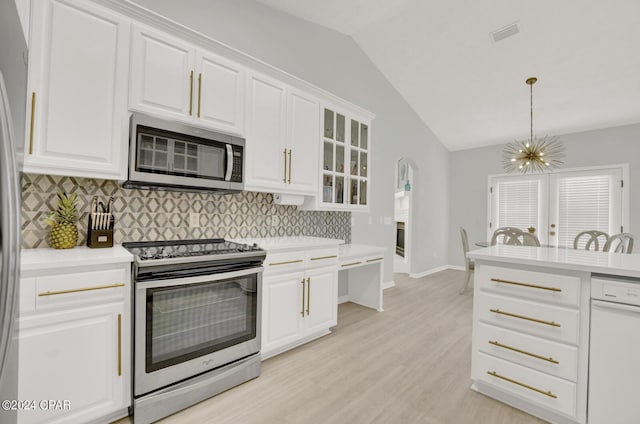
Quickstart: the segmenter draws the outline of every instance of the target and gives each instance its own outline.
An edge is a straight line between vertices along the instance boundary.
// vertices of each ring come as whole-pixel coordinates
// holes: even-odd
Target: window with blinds
[[[584,230],[597,230],[610,234],[611,228],[611,187],[612,183],[610,175],[592,175],[594,176],[571,177],[559,178],[558,185],[558,246],[572,246],[576,235]],[[583,248],[588,238],[584,237],[577,248]]]
[[[540,181],[536,180],[517,180],[513,181],[502,181],[496,184],[497,206],[497,216],[495,229],[501,227],[516,227],[524,230],[531,227],[539,228],[540,224],[539,220],[540,200]]]

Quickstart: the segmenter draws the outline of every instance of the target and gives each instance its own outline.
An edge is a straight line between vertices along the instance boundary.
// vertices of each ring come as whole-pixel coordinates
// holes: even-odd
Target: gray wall
[[[488,192],[487,194],[488,175],[504,173],[501,164],[502,145],[451,152],[450,183],[451,192],[450,197],[449,264],[464,266],[459,230],[460,225],[467,229],[472,250],[474,241],[486,239],[487,211]],[[559,135],[566,148],[563,168],[568,168],[629,163],[630,228],[624,230],[640,236],[640,124],[636,124],[571,134]]]
[[[253,1],[245,0],[186,0],[178,2],[171,0],[134,0],[139,4],[311,83],[370,111],[377,115],[372,125],[371,214],[353,213],[352,242],[369,244],[387,247],[384,281],[392,281],[395,224],[380,224],[380,217],[393,218],[395,162],[402,156],[411,157],[418,167],[419,180],[413,182],[416,204],[412,272],[417,273],[447,264],[449,185],[449,153],[350,37],[283,13]]]

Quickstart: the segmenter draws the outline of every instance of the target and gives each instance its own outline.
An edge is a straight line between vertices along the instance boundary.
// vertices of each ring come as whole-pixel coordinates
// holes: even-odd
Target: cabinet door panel
[[[337,295],[336,291],[337,281],[337,271],[318,271],[308,273],[308,289],[306,301],[308,309],[306,328],[306,333],[311,333],[329,328],[337,324]]]
[[[249,79],[249,120],[247,128],[247,187],[280,189],[285,186],[286,156],[285,152],[286,98],[285,87],[280,85],[276,82],[253,74]]]
[[[129,25],[121,17],[96,6],[58,0],[33,2],[33,19],[37,24],[33,26],[29,72],[29,115],[33,107],[33,133],[27,118],[27,138],[25,170],[31,172],[100,177],[124,177],[126,173],[126,162],[123,158],[126,148],[127,113],[126,106]]]
[[[20,319],[19,399],[40,399],[69,400],[71,409],[33,410],[20,412],[19,421],[23,423],[36,423],[49,422],[55,419],[70,423],[91,421],[125,407],[124,398],[124,377],[118,374],[118,349],[122,347],[118,342],[118,316],[123,314],[122,304],[113,304],[91,309],[85,309]]]
[[[298,273],[270,278],[264,278],[263,285],[262,340],[262,354],[264,355],[277,348],[296,341],[301,335],[302,312],[304,307],[302,289],[303,274]]]
[[[289,98],[289,144],[292,152],[291,161],[291,188],[313,195],[317,193],[318,181],[319,147],[320,140],[319,133],[319,104],[316,100],[297,92],[292,92]]]
[[[196,81],[192,81],[191,73],[194,69],[194,51],[188,46],[163,34],[161,35],[145,29],[137,28],[134,32],[134,45],[132,56],[131,108],[153,112],[183,120],[191,120],[193,115],[193,89]]]
[[[212,55],[200,55],[198,59],[199,78],[198,101],[199,119],[216,128],[243,135],[244,87],[244,72],[238,65]]]

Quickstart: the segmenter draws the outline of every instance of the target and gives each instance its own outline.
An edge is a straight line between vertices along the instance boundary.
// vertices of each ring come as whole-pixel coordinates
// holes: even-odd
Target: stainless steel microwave
[[[231,193],[242,191],[244,187],[244,155],[245,139],[194,127],[186,124],[163,120],[134,112],[130,120],[130,143],[128,180],[122,185],[126,188],[140,188],[191,191],[214,191]]]

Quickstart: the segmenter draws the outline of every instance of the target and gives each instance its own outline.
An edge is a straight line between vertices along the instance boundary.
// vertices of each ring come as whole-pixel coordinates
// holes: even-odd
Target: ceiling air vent
[[[494,42],[498,42],[519,33],[518,23],[514,21],[514,23],[492,32],[490,34]]]

